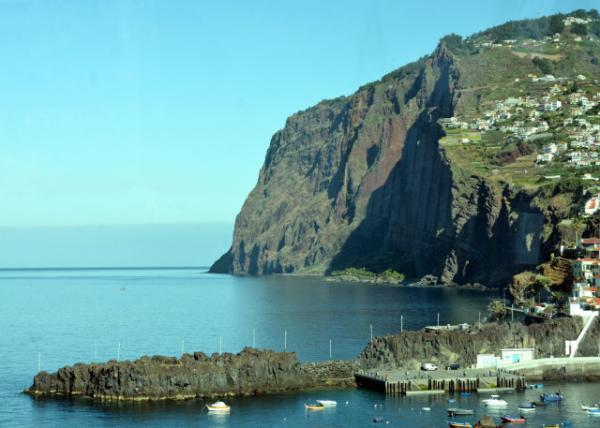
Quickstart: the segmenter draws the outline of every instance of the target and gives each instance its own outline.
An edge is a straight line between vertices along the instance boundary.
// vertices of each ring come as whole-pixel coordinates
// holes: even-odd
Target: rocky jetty
[[[535,348],[537,358],[564,356],[565,340],[575,340],[582,328],[582,321],[579,317],[559,319],[526,326],[519,323],[494,323],[484,324],[479,327],[473,326],[466,330],[442,331],[415,331],[375,338],[371,341],[359,356],[361,366],[368,369],[391,369],[395,368],[418,369],[424,361],[434,363],[441,367],[454,363],[458,363],[465,367],[476,364],[477,354],[489,353],[498,354],[501,348],[526,347]],[[597,356],[600,339],[600,321],[597,320],[582,343],[577,356]]]
[[[294,353],[245,348],[238,354],[214,354],[210,357],[200,352],[184,355],[180,358],[159,356],[143,357],[134,361],[111,361],[100,364],[78,364],[61,368],[55,373],[41,372],[34,377],[33,385],[24,392],[33,396],[80,396],[102,400],[175,400],[265,394],[322,387],[341,387],[354,385],[353,373],[356,369],[356,362],[346,361],[331,361],[319,363],[299,363]]]
[[[200,352],[185,354],[180,358],[159,356],[143,357],[134,361],[111,361],[100,364],[78,364],[61,368],[55,373],[40,372],[34,377],[33,384],[24,392],[33,396],[80,396],[100,400],[124,400],[135,401],[158,400],[174,400],[267,394],[315,388],[342,387],[355,387],[354,374],[359,370],[386,369],[418,369],[423,362],[431,362],[443,367],[452,363],[458,363],[465,367],[475,364],[478,353],[499,353],[501,348],[520,347],[534,347],[538,358],[564,355],[564,340],[574,340],[583,326],[580,318],[566,318],[528,326],[515,323],[485,324],[465,330],[441,331],[414,331],[374,338],[365,348],[356,360],[343,360],[303,363],[299,363],[294,353],[246,348],[237,354],[214,354],[210,357]],[[579,349],[578,356],[597,356],[600,339],[600,320],[596,320]],[[600,380],[600,371],[579,376],[580,367],[572,366],[571,371],[547,369],[541,372],[544,379],[563,380],[566,372],[583,380]]]

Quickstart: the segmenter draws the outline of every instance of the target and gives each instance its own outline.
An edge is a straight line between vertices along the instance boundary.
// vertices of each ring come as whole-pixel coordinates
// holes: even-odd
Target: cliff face
[[[364,86],[351,96],[323,102],[288,119],[284,128],[273,136],[257,185],[250,194],[236,220],[232,247],[211,268],[212,272],[256,275],[278,273],[321,274],[348,267],[364,267],[377,272],[391,267],[413,278],[432,273],[445,283],[479,282],[494,286],[507,284],[513,274],[540,262],[545,251],[559,240],[554,226],[565,213],[558,208],[546,203],[553,195],[514,189],[466,172],[450,160],[439,143],[443,131],[437,119],[453,116],[454,111],[478,110],[480,99],[473,89],[498,86],[528,70],[535,71],[530,60],[517,57],[457,55],[442,42],[434,54],[386,76],[380,81]],[[575,193],[565,196],[574,200],[578,197]]]

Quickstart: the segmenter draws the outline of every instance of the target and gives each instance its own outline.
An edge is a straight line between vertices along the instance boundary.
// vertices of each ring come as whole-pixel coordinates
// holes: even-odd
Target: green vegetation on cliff
[[[256,187],[252,190],[236,220],[232,247],[210,270],[238,274],[324,274],[358,267],[370,272],[399,271],[412,278],[432,274],[443,283],[478,282],[493,286],[507,284],[515,273],[539,264],[562,241],[560,222],[579,213],[589,184],[582,174],[596,174],[595,148],[588,142],[597,137],[597,102],[600,49],[600,39],[595,32],[598,22],[597,11],[577,11],[571,14],[508,23],[463,39],[453,34],[442,39],[435,52],[358,89],[355,94],[326,101],[288,117],[284,128],[273,135]],[[586,24],[586,36],[573,31],[573,24]],[[361,279],[369,274],[353,272]],[[553,77],[542,75],[551,69]]]
[[[380,273],[372,272],[364,268],[356,268],[352,267],[341,270],[333,271],[330,276],[341,281],[356,282],[384,283],[395,284],[401,283],[405,280],[405,276],[403,274],[392,269],[387,269]]]

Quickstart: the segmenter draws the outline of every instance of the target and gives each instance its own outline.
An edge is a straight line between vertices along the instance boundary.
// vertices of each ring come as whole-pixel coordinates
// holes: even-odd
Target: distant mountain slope
[[[522,82],[530,75],[541,75],[540,67],[549,67],[559,75],[600,76],[597,12],[575,12],[589,21],[583,46],[572,41],[577,37],[561,24],[567,16],[509,23],[464,39],[454,35],[443,38],[434,53],[384,76],[381,80],[361,87],[354,95],[325,101],[289,117],[284,128],[273,135],[258,181],[237,217],[232,248],[213,265],[210,271],[240,274],[263,274],[282,273],[321,274],[347,267],[364,267],[378,272],[391,267],[415,278],[432,273],[446,283],[481,282],[500,285],[525,266],[537,263],[561,238],[557,223],[578,211],[584,187],[575,179],[525,187],[484,173],[456,158],[456,153],[439,143],[446,133],[438,122],[441,118],[478,116],[495,100],[522,94],[524,89],[513,82]],[[527,38],[545,39],[558,29],[565,34],[565,42],[559,53],[536,54],[510,39],[504,42],[497,37],[523,40]]]

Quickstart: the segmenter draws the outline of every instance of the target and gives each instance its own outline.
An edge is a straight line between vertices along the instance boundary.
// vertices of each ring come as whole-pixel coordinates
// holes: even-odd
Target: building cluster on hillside
[[[600,311],[600,238],[593,237],[580,239],[578,243],[578,249],[582,255],[572,262],[573,272],[573,286],[572,295],[570,299],[570,309],[571,315],[575,315],[582,311]],[[595,204],[594,209],[597,210],[599,201],[596,197],[594,200]]]
[[[537,157],[537,164],[543,164],[559,160],[580,167],[600,165],[600,116],[596,108],[600,103],[600,85],[589,83],[586,90],[577,89],[573,80],[551,76],[538,77],[534,75],[527,76],[535,81],[552,82],[541,89],[542,93],[537,96],[528,95],[497,100],[493,108],[483,112],[480,116],[468,119],[457,117],[443,119],[439,122],[447,129],[460,129],[484,133],[491,130],[501,131],[510,137],[523,141],[541,141],[551,140],[555,141],[542,146]],[[574,79],[586,81],[586,76],[580,75]],[[469,143],[470,139],[463,139],[462,142]]]

